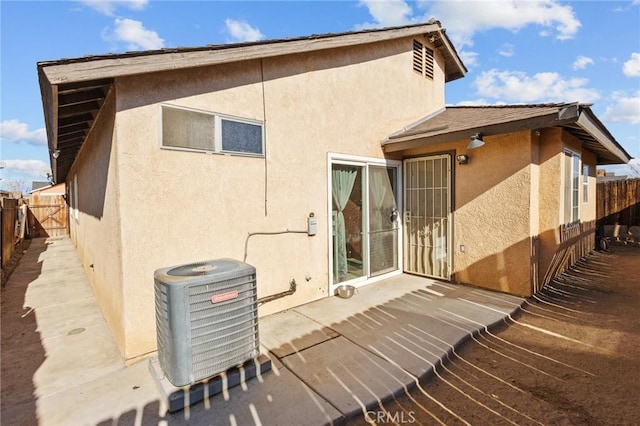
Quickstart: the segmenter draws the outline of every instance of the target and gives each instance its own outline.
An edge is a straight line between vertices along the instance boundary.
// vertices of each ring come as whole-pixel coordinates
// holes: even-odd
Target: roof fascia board
[[[466,75],[467,71],[468,71],[466,67],[461,60],[456,50],[446,34],[443,31],[442,42],[446,45],[446,49],[450,52],[451,56],[460,70],[462,71],[462,76]]]
[[[56,145],[58,128],[57,124],[58,120],[58,87],[50,83],[45,73],[39,70],[38,74],[44,115],[48,149],[52,175],[54,182],[57,182],[57,161],[52,154],[57,149]]]
[[[587,132],[602,146],[610,152],[621,161],[621,164],[627,164],[631,159],[630,155],[614,140],[609,137],[599,124],[594,121],[589,115],[583,112],[578,118],[577,123],[583,130]]]
[[[435,23],[416,26],[369,32],[357,32],[325,37],[275,41],[271,43],[261,43],[255,45],[186,52],[160,52],[153,54],[126,56],[104,57],[77,62],[52,64],[44,62],[39,65],[52,85],[106,78],[120,77],[151,72],[157,72],[213,65],[226,63],[337,48],[395,39],[433,32],[441,32],[441,27]]]

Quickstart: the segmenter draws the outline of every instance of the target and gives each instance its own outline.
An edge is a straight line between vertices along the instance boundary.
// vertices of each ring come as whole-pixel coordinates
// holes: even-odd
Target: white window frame
[[[398,189],[397,200],[399,212],[402,212],[403,200],[402,161],[354,155],[334,153],[329,152],[327,155],[327,182],[328,186],[327,201],[327,234],[330,239],[333,234],[332,208],[333,204],[332,185],[332,166],[336,164],[351,165],[362,167],[366,170],[364,179],[366,180],[368,176],[368,169],[369,165],[378,166],[396,167],[398,173],[397,180]],[[403,222],[401,216],[397,219],[398,227],[398,254],[398,269],[384,274],[369,277],[369,270],[368,259],[365,266],[366,270],[365,276],[349,281],[348,283],[357,287],[370,284],[403,273],[403,249],[404,245],[403,240]],[[333,283],[333,246],[329,240],[328,246],[329,288],[329,294],[333,294],[334,290],[343,283]],[[368,217],[365,215],[363,222],[364,229],[369,229]],[[369,204],[367,189],[364,195],[367,199],[364,203]],[[369,244],[365,237],[363,244]]]
[[[73,179],[73,198],[72,203],[73,215],[76,222],[77,223],[79,222],[78,201],[78,180],[77,173],[75,173]]]
[[[581,154],[566,147],[563,151],[562,164],[562,193],[561,224],[571,227],[579,224],[581,211],[580,194],[580,188],[582,185],[581,178],[582,167]],[[570,157],[570,170],[566,170],[566,156]],[[574,191],[578,191],[578,195],[575,206],[573,195]],[[577,158],[577,166],[575,161]],[[575,182],[576,187],[573,186]]]
[[[176,105],[170,104],[160,104],[160,123],[159,127],[160,131],[160,136],[159,141],[161,149],[216,154],[222,154],[242,156],[257,157],[264,158],[265,154],[265,129],[263,121],[224,114]],[[198,148],[172,146],[168,145],[164,145],[163,128],[163,108],[168,108],[179,109],[212,116],[214,117],[214,133],[213,150],[202,149]],[[261,149],[260,153],[228,150],[224,150],[222,146],[222,121],[230,121],[259,126],[261,129]]]
[[[583,163],[582,168],[582,200],[583,204],[589,203],[589,165],[587,165]]]

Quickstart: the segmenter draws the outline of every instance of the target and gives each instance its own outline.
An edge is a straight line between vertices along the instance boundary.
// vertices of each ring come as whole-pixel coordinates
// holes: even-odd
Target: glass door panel
[[[369,209],[369,236],[370,276],[375,276],[398,269],[398,224],[397,219],[398,213],[396,201],[397,181],[397,169],[392,167],[369,165],[368,193]]]
[[[332,209],[333,231],[332,239],[333,249],[333,285],[364,276],[366,271],[365,261],[366,257],[363,252],[364,244],[363,238],[365,225],[363,212],[364,202],[364,191],[363,166],[332,164]]]

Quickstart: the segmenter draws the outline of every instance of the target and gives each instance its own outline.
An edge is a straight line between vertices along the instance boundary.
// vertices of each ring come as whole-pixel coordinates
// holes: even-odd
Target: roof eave
[[[382,143],[383,150],[388,153],[406,150],[421,146],[458,141],[470,138],[474,134],[480,132],[485,136],[495,135],[525,130],[555,126],[567,121],[558,119],[558,114],[554,113],[536,117],[485,126],[470,127],[453,132],[447,132],[447,127],[441,127],[433,129],[433,132],[429,132],[429,129],[411,134],[405,134],[401,136],[390,137]],[[425,132],[432,134],[426,136]]]
[[[382,142],[384,152],[389,153],[402,151],[423,146],[464,140],[479,132],[486,136],[552,127],[563,127],[571,133],[575,133],[576,126],[588,135],[588,140],[581,140],[586,144],[597,144],[600,148],[593,150],[597,157],[598,164],[626,164],[631,160],[631,156],[618,143],[593,113],[589,107],[578,103],[571,103],[560,106],[556,112],[535,117],[484,126],[475,126],[457,130],[452,132],[448,130],[448,126],[443,126],[404,132],[399,134],[390,136]]]
[[[584,109],[575,123],[589,134],[596,141],[612,155],[610,156],[599,156],[599,164],[627,164],[632,158],[617,141],[613,138],[605,127],[589,109]]]
[[[258,42],[241,45],[209,46],[208,48],[176,49],[98,56],[56,61],[46,61],[38,63],[39,70],[45,74],[52,85],[66,83],[108,78],[114,78],[132,75],[198,67],[299,53],[337,48],[413,36],[420,34],[442,34],[441,38],[446,49],[458,65],[464,75],[465,69],[438,22],[425,24],[386,29],[354,32],[347,33]]]

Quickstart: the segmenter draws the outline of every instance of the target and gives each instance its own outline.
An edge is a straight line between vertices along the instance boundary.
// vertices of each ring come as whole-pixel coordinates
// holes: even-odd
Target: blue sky
[[[640,1],[558,1],[554,0],[432,1],[374,0],[352,1],[151,1],[147,0],[45,1],[10,1],[0,0],[1,51],[0,162],[0,188],[29,190],[32,180],[45,180],[49,166],[43,113],[37,77],[36,62],[89,55],[174,47],[182,47],[291,37],[425,22],[432,17],[440,20],[469,71],[465,78],[446,84],[446,96],[448,105],[481,105],[580,101],[593,104],[592,109],[632,157],[640,158]],[[626,167],[610,168],[618,174],[631,174],[635,171]],[[634,166],[640,176],[640,163],[634,160]]]

